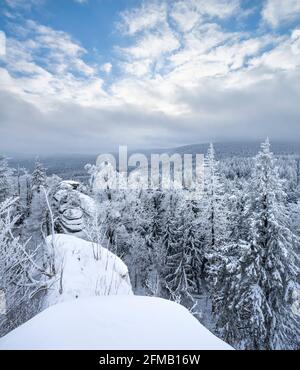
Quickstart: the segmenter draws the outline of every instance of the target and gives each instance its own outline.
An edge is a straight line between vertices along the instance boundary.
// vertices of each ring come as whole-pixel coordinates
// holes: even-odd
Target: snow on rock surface
[[[16,349],[27,350],[36,349],[41,350],[45,349],[96,350],[231,350],[231,347],[216,337],[205,328],[182,306],[173,302],[157,298],[133,296],[106,296],[68,302],[51,307],[7,335],[0,340],[0,349]]]
[[[59,225],[59,229],[64,233],[69,234],[75,234],[78,236],[84,236],[85,226],[86,222],[95,217],[97,213],[97,208],[94,200],[90,197],[82,192],[85,188],[80,183],[72,181],[62,181],[53,196],[53,205],[58,211],[58,219],[57,224]]]
[[[48,290],[45,300],[44,307],[48,307],[57,303],[85,297],[89,297],[101,295],[124,295],[133,294],[131,286],[127,267],[120,258],[98,244],[86,241],[70,235],[60,234],[56,234],[53,239],[50,235],[46,240],[46,246],[47,254],[51,255],[53,250],[52,243],[54,248],[56,274]]]

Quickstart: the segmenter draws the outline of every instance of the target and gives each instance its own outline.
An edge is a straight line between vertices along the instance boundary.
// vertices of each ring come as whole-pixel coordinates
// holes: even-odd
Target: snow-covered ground
[[[56,274],[51,283],[45,298],[44,307],[48,307],[58,303],[83,298],[104,295],[131,295],[132,292],[128,270],[123,261],[114,254],[98,244],[89,242],[71,235],[57,234],[53,238],[50,235],[46,240],[46,247],[48,255],[51,256],[54,248],[55,264]]]
[[[41,350],[45,349],[126,350],[228,350],[232,348],[216,337],[205,328],[182,306],[173,302],[157,298],[133,296],[103,296],[69,302],[53,306],[44,311],[7,335],[0,340],[0,349],[20,349],[25,350],[36,349]]]
[[[89,242],[71,235],[57,234],[46,239],[46,252],[49,257],[54,256],[56,275],[52,280],[44,301],[45,310],[21,326],[0,339],[0,349],[46,349],[139,350],[198,350],[205,349],[214,350],[219,349],[226,350],[232,348],[216,337],[207,329],[198,322],[186,308],[176,303],[162,299],[138,296],[133,295],[127,267],[122,260],[105,248],[98,244]]]

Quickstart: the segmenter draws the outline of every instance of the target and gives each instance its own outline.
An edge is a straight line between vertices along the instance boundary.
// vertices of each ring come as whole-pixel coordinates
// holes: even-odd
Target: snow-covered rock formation
[[[233,349],[215,336],[205,328],[182,306],[173,302],[156,298],[132,296],[111,296],[107,297],[98,297],[59,304],[46,310],[4,337],[0,341],[0,349],[39,350],[50,349],[83,350],[228,350]]]
[[[59,185],[53,196],[53,205],[57,212],[58,216],[56,222],[56,226],[60,232],[68,234],[74,234],[78,236],[84,236],[84,230],[87,222],[96,215],[96,205],[93,199],[87,195],[82,190],[82,186],[80,183],[73,181],[62,181]]]
[[[85,241],[74,236],[62,234],[57,234],[46,239],[46,252],[49,258],[54,258],[56,275],[51,281],[45,299],[44,308],[61,302],[75,300],[79,298],[107,295],[132,295],[132,291],[127,266],[117,256],[98,244]]]
[[[44,299],[44,310],[39,314],[4,337],[0,339],[0,349],[40,350],[44,349],[95,350],[198,350],[204,349],[213,350],[218,349],[227,350],[232,348],[216,337],[199,323],[186,308],[173,302],[157,298],[133,296],[127,266],[115,255],[98,244],[86,241],[71,235],[57,234],[46,238],[45,252],[50,261],[54,262],[51,271],[55,270],[55,276],[48,282],[49,288]]]

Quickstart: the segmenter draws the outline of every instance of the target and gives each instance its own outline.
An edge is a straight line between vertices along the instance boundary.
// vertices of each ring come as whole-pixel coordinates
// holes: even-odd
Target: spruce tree
[[[4,201],[9,197],[10,193],[10,177],[12,173],[13,172],[9,169],[8,164],[7,158],[4,157],[0,155],[0,202]]]
[[[206,229],[206,247],[208,252],[218,247],[224,243],[226,236],[226,220],[227,214],[225,211],[225,206],[224,191],[218,169],[218,162],[215,157],[215,152],[213,144],[210,144],[205,161],[205,169],[203,207]]]
[[[261,150],[255,159],[255,169],[248,190],[245,213],[249,226],[246,240],[228,246],[223,250],[223,254],[215,254],[215,285],[214,304],[216,308],[215,313],[218,319],[218,326],[225,339],[243,348],[252,349],[278,349],[299,348],[299,339],[300,335],[299,318],[293,309],[295,296],[299,289],[299,258],[295,252],[298,240],[289,229],[289,223],[285,200],[286,196],[278,172],[275,159],[270,149],[269,140],[261,145]]]
[[[32,190],[38,193],[42,192],[41,191],[41,188],[46,185],[47,176],[46,175],[46,171],[42,163],[37,159],[36,158],[35,167],[35,168],[32,174]]]
[[[205,257],[205,240],[201,222],[196,216],[194,209],[194,202],[187,200],[185,203],[183,224],[184,232],[184,242],[187,246],[190,251],[190,261],[193,279],[194,292],[201,293],[201,285],[204,279],[203,272],[203,265]]]
[[[168,197],[168,201],[166,205],[163,228],[163,232],[161,240],[161,258],[160,281],[160,291],[161,295],[165,298],[170,298],[170,288],[168,288],[168,284],[166,278],[170,279],[170,273],[172,268],[170,266],[170,257],[174,255],[178,247],[178,243],[180,242],[180,227],[181,223],[180,212],[181,204],[179,196],[176,192],[171,192]]]
[[[204,192],[202,202],[202,210],[203,224],[200,224],[199,230],[199,234],[204,236],[205,250],[205,257],[203,258],[202,269],[202,277],[204,277],[210,291],[210,295],[212,295],[214,288],[210,286],[215,278],[215,254],[219,254],[222,253],[222,249],[228,241],[227,229],[228,215],[226,204],[226,200],[223,187],[218,168],[219,164],[216,160],[213,144],[210,144],[205,161],[204,184]]]
[[[181,208],[178,213],[171,222],[169,220],[169,238],[168,242],[169,246],[166,259],[166,269],[167,273],[165,279],[167,287],[169,290],[171,298],[177,300],[186,306],[190,307],[194,300],[193,296],[200,288],[201,267],[203,262],[203,251],[202,246],[199,240],[197,221],[193,209],[193,203],[189,200],[182,203]]]

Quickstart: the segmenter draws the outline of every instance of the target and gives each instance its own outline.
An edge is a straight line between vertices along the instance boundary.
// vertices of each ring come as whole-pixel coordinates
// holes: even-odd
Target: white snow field
[[[133,295],[127,266],[123,262],[120,258],[105,248],[98,244],[86,241],[71,235],[61,234],[57,234],[53,238],[50,235],[46,240],[46,248],[48,256],[52,255],[53,249],[55,258],[56,276],[53,278],[44,301],[44,308],[63,302],[83,298],[107,295]]]
[[[4,337],[0,339],[0,350],[13,350],[17,349],[26,350],[76,350],[80,349],[87,350],[231,350],[230,346],[216,337],[205,328],[182,306],[173,302],[157,298],[134,296],[103,296],[67,302],[50,307]]]

